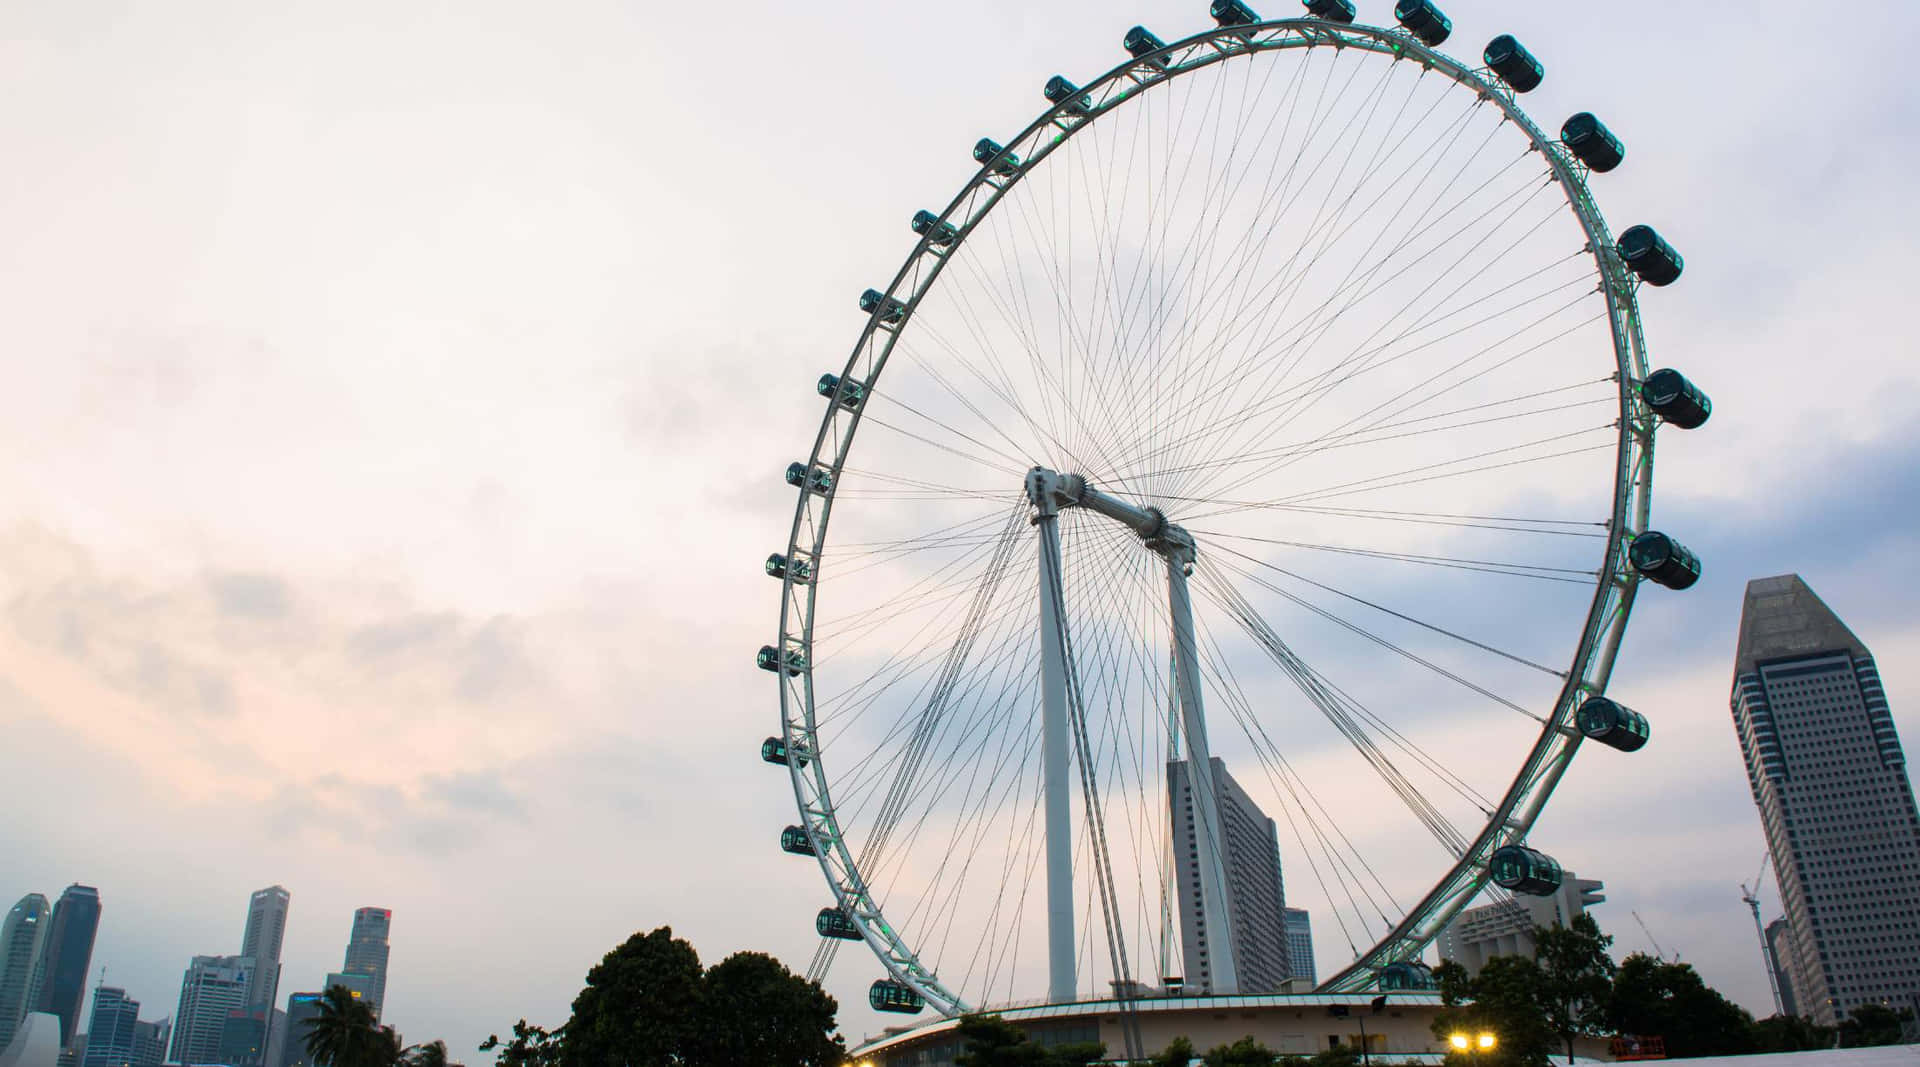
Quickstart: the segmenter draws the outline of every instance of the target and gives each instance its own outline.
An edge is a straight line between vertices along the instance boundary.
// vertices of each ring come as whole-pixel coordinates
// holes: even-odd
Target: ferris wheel
[[[1496,36],[1475,65],[1439,52],[1453,25],[1430,0],[1401,0],[1393,29],[1360,25],[1348,0],[1306,0],[1307,17],[1265,21],[1239,0],[1215,0],[1212,28],[1168,43],[1141,26],[1124,35],[1124,62],[1082,86],[1060,75],[1044,83],[1045,112],[1005,142],[982,138],[959,194],[912,217],[913,249],[891,281],[859,296],[865,323],[848,359],[816,381],[825,411],[813,444],[785,473],[798,496],[788,545],[765,565],[782,589],[778,636],[757,658],[778,679],[780,727],[761,755],[790,772],[798,812],[780,847],[816,859],[825,879],[816,976],[842,944],[864,942],[884,969],[868,995],[877,1010],[958,1014],[996,1004],[1279,991],[1313,965],[1287,956],[1281,904],[1308,903],[1328,968],[1322,991],[1418,986],[1421,950],[1479,893],[1553,893],[1561,867],[1529,833],[1583,740],[1622,760],[1649,740],[1648,721],[1605,693],[1639,583],[1686,589],[1701,573],[1696,556],[1648,524],[1655,429],[1705,423],[1711,402],[1676,370],[1649,371],[1637,294],[1680,277],[1682,256],[1650,226],[1611,232],[1588,182],[1624,162],[1624,142],[1588,112],[1547,134],[1517,102],[1543,82],[1544,65],[1510,35]]]

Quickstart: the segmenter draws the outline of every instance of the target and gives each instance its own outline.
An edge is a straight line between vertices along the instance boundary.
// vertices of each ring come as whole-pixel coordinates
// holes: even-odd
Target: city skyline
[[[824,890],[817,870],[772,851],[792,790],[750,753],[776,722],[765,678],[742,664],[773,627],[773,597],[760,568],[792,508],[779,471],[818,423],[814,378],[843,358],[858,324],[853,297],[899,263],[911,218],[967,175],[971,143],[1030,120],[1046,77],[1107,69],[1136,21],[1169,36],[1205,25],[1204,2],[982,6],[970,32],[1009,45],[958,75],[899,43],[951,34],[950,11],[799,11],[749,4],[736,63],[672,47],[708,26],[690,10],[644,19],[599,1],[538,19],[483,1],[445,22],[355,2],[324,14],[183,3],[165,12],[30,4],[8,16],[0,126],[17,153],[0,274],[18,310],[5,326],[11,386],[0,399],[0,726],[8,730],[5,902],[81,880],[107,897],[92,967],[155,1015],[171,1013],[188,959],[231,951],[238,900],[277,881],[303,900],[285,935],[280,1001],[340,967],[343,920],[371,900],[401,913],[386,1015],[463,1051],[517,1019],[559,1021],[588,967],[631,932],[669,922],[711,957],[751,947],[803,968]],[[1920,152],[1899,43],[1920,28],[1920,11],[1895,6],[1847,55],[1816,48],[1783,71],[1774,38],[1799,10],[1770,1],[1739,20],[1679,20],[1650,0],[1571,10],[1510,0],[1457,0],[1458,55],[1498,32],[1520,33],[1551,70],[1532,100],[1557,117],[1592,107],[1627,140],[1632,163],[1598,188],[1610,220],[1656,223],[1687,251],[1687,281],[1647,305],[1654,360],[1683,368],[1715,397],[1713,430],[1661,449],[1654,518],[1703,555],[1705,576],[1686,594],[1643,588],[1609,692],[1653,722],[1652,742],[1635,754],[1582,751],[1535,836],[1566,867],[1606,875],[1612,900],[1599,916],[1621,951],[1653,950],[1631,915],[1749,1010],[1771,1011],[1765,969],[1739,889],[1766,848],[1724,702],[1745,581],[1798,570],[1877,652],[1894,720],[1910,740],[1920,723],[1920,624],[1896,594],[1920,577],[1909,509],[1920,496],[1920,391],[1894,323],[1917,229],[1903,192]],[[846,950],[827,981],[851,1033],[876,1028],[863,994],[877,967]],[[1307,871],[1293,868],[1287,896],[1313,910],[1323,976],[1350,956]],[[774,98],[739,69],[774,70],[812,48],[842,57]],[[897,117],[887,149],[867,148],[877,108]],[[1667,76],[1622,77],[1622,55]],[[1485,631],[1505,626],[1489,586]],[[1763,919],[1781,911],[1769,877]]]

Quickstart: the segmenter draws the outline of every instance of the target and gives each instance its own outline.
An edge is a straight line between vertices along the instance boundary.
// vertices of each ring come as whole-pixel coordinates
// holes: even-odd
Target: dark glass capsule
[[[1260,18],[1253,10],[1240,0],[1214,0],[1210,5],[1210,15],[1220,27],[1252,25],[1260,22]]]
[[[806,463],[796,462],[789,465],[784,478],[790,486],[801,487],[817,495],[824,495],[830,492],[833,486],[833,477],[831,471],[821,468],[809,468]]]
[[[861,940],[862,936],[858,928],[848,916],[838,907],[828,907],[820,910],[816,917],[816,932],[823,937],[853,941]]]
[[[812,574],[811,563],[804,559],[792,559],[782,554],[775,553],[768,557],[765,564],[766,573],[773,578],[784,580],[791,574],[793,581],[798,584],[803,584],[811,580]]]
[[[1303,0],[1303,5],[1312,16],[1325,20],[1349,25],[1355,21],[1357,13],[1352,0]]]
[[[1430,0],[1401,0],[1395,6],[1395,16],[1400,25],[1421,42],[1431,47],[1437,47],[1448,39],[1452,31],[1452,21]]]
[[[1013,175],[1019,170],[1020,161],[1017,155],[1007,152],[1003,146],[988,138],[981,138],[974,147],[973,154],[975,161],[989,167],[997,174],[1004,177]]]
[[[806,669],[806,658],[804,653],[796,650],[790,651],[783,657],[773,645],[761,647],[756,656],[756,663],[761,669],[777,673],[783,670],[790,676],[796,676]]]
[[[791,825],[782,830],[780,837],[780,846],[783,851],[792,854],[810,856],[817,856],[816,849],[802,826]]]
[[[922,209],[912,218],[911,227],[913,232],[928,238],[931,244],[944,247],[953,244],[958,236],[957,230],[952,224],[942,220],[931,212]]]
[[[1504,83],[1518,93],[1528,92],[1538,87],[1544,79],[1544,66],[1511,35],[1501,35],[1490,42],[1484,53],[1484,61]]]
[[[841,406],[850,410],[858,409],[864,401],[866,393],[864,384],[854,380],[847,380],[844,384],[839,376],[827,372],[821,376],[817,383],[816,390],[822,396],[832,399]]]
[[[1651,227],[1637,224],[1620,235],[1616,247],[1629,269],[1647,283],[1656,286],[1670,285],[1680,277],[1684,269],[1684,258]]]
[[[1064,76],[1056,75],[1048,80],[1043,89],[1043,94],[1048,101],[1056,105],[1065,105],[1065,110],[1071,114],[1083,114],[1090,110],[1092,105],[1090,97],[1080,92],[1080,88]]]
[[[1550,895],[1562,885],[1562,869],[1554,859],[1541,852],[1520,845],[1507,845],[1495,850],[1489,860],[1489,874],[1496,884],[1510,892],[1539,896]]]
[[[1640,385],[1640,394],[1649,407],[1668,423],[1683,429],[1698,428],[1708,420],[1712,411],[1712,401],[1703,391],[1679,372],[1670,368],[1653,371]]]
[[[764,740],[760,750],[763,761],[769,763],[784,766],[789,765],[787,747],[784,741],[776,737],[769,737]]]
[[[880,321],[891,324],[901,322],[905,316],[905,306],[900,300],[886,296],[875,289],[869,289],[860,294],[859,305],[862,311],[877,315]]]
[[[1589,739],[1625,752],[1637,751],[1650,740],[1650,725],[1645,717],[1607,698],[1597,696],[1588,698],[1576,711],[1575,722],[1582,734]]]
[[[1388,965],[1380,971],[1379,986],[1382,992],[1405,991],[1431,991],[1438,987],[1431,969],[1419,961],[1403,961]]]
[[[1590,112],[1581,112],[1568,119],[1561,130],[1562,141],[1573,155],[1595,172],[1606,173],[1618,167],[1624,159],[1624,144]]]
[[[1648,579],[1672,589],[1683,590],[1695,584],[1701,575],[1702,567],[1698,557],[1684,546],[1663,533],[1650,531],[1635,538],[1629,548],[1629,562],[1638,573]]]
[[[1123,41],[1123,46],[1127,52],[1136,58],[1143,58],[1164,48],[1165,44],[1161,39],[1143,26],[1135,26],[1127,32]],[[1167,60],[1163,57],[1154,61],[1154,65],[1163,68],[1167,67]]]
[[[906,1014],[916,1014],[925,1008],[923,998],[910,987],[898,982],[883,979],[873,983],[869,990],[869,1005],[877,1011]]]

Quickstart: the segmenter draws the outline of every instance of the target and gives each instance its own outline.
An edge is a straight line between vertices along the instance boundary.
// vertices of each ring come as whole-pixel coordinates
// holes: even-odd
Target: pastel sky
[[[972,140],[1026,125],[1048,75],[1103,72],[1136,22],[1172,38],[1208,25],[1202,0],[830,4],[446,3],[28,0],[0,20],[0,783],[0,898],[96,884],[105,910],[93,961],[157,1018],[172,1011],[188,956],[238,951],[248,892],[278,882],[293,893],[282,991],[312,988],[341,961],[353,907],[394,909],[388,1016],[411,1041],[443,1036],[459,1052],[521,1017],[558,1023],[589,965],[631,932],[669,923],[710,961],[749,947],[806,967],[820,873],[774,848],[793,794],[754,751],[778,719],[770,685],[747,661],[772,634],[778,598],[759,561],[783,540],[793,499],[780,470],[809,443],[820,413],[813,377],[842,362],[861,325],[853,296],[890,276],[911,245],[905,219],[969,179]],[[1903,738],[1919,745],[1920,430],[1911,309],[1920,110],[1907,55],[1920,10],[1892,0],[1852,5],[1844,32],[1785,0],[1451,1],[1458,56],[1513,31],[1548,63],[1548,83],[1525,102],[1543,117],[1594,109],[1629,141],[1630,164],[1596,187],[1610,219],[1655,219],[1687,256],[1687,277],[1646,304],[1652,348],[1714,393],[1713,423],[1661,449],[1655,516],[1706,558],[1699,587],[1643,597],[1616,674],[1616,691],[1657,722],[1657,743],[1632,761],[1578,760],[1541,825],[1569,865],[1609,886],[1599,917],[1626,951],[1648,947],[1630,913],[1748,1009],[1771,1011],[1740,883],[1752,879],[1764,848],[1725,704],[1740,598],[1747,578],[1798,570],[1876,652]],[[877,967],[844,954],[828,981],[852,1035],[878,1029],[862,1001]],[[1362,20],[1389,21],[1388,0],[1363,0]]]

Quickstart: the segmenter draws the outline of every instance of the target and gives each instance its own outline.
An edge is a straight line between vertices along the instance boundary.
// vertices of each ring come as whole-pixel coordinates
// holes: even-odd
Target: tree
[[[1755,1025],[1750,1015],[1709,987],[1689,964],[1668,963],[1636,952],[1620,964],[1608,1009],[1608,1022],[1621,1034],[1662,1036],[1667,1056],[1675,1058],[1742,1054],[1753,1050],[1756,1044]]]
[[[1617,968],[1608,952],[1614,938],[1602,933],[1592,916],[1582,913],[1574,917],[1569,926],[1535,927],[1535,958],[1542,982],[1540,1001],[1549,1028],[1562,1039],[1570,1065],[1574,1060],[1574,1040],[1576,1036],[1598,1036],[1606,1032],[1607,1009]]]
[[[1435,971],[1444,1004],[1431,1029],[1441,1042],[1449,1042],[1453,1033],[1493,1033],[1496,1046],[1488,1052],[1449,1053],[1447,1060],[1449,1067],[1532,1067],[1546,1063],[1557,1034],[1549,1027],[1542,999],[1546,981],[1537,962],[1522,956],[1500,956],[1489,959],[1478,974],[1470,977],[1456,964],[1445,964]]]
[[[1193,1059],[1197,1058],[1193,1045],[1187,1037],[1177,1037],[1161,1052],[1153,1057],[1150,1062],[1150,1067],[1189,1067]]]
[[[1802,1017],[1790,1015],[1776,1015],[1755,1023],[1754,1031],[1757,1052],[1767,1053],[1801,1051],[1831,1048],[1835,1046],[1836,1034],[1834,1028],[1820,1026]]]
[[[626,1067],[679,1067],[686,1062],[686,1053],[706,1039],[700,1032],[704,1006],[704,977],[697,954],[689,943],[673,937],[671,928],[663,926],[649,933],[633,935],[588,972],[585,987],[575,999],[561,1044],[563,1064],[594,1065],[622,1064]]]
[[[1850,1048],[1898,1044],[1902,1042],[1903,1028],[1902,1023],[1911,1016],[1905,1012],[1897,1012],[1885,1006],[1876,1004],[1865,1004],[1851,1010],[1838,1028],[1841,1046]]]
[[[560,1063],[564,1028],[551,1032],[530,1024],[523,1018],[515,1023],[512,1042],[503,1044],[497,1034],[492,1035],[478,1046],[478,1051],[499,1051],[495,1067],[557,1067]]]
[[[383,1063],[380,1059],[383,1040],[371,1008],[344,986],[334,985],[325,990],[319,1002],[318,1015],[304,1021],[306,1032],[300,1037],[308,1057],[323,1067],[386,1067],[394,1061],[390,1058]]]
[[[1080,1043],[1047,1048],[1032,1041],[1024,1031],[996,1015],[971,1015],[963,1017],[956,1027],[956,1034],[961,1038],[964,1050],[955,1060],[957,1067],[1085,1067],[1105,1056],[1105,1046],[1099,1043]]]
[[[1249,1035],[1229,1045],[1221,1045],[1207,1051],[1202,1058],[1207,1067],[1272,1067],[1279,1055]]]
[[[698,1061],[716,1067],[740,1064],[779,1064],[794,1067],[836,1067],[845,1060],[845,1043],[834,1033],[837,1004],[819,985],[795,975],[768,954],[741,951],[709,969],[704,976],[704,1029],[707,1040],[698,1052]]]
[[[409,1047],[400,1061],[405,1067],[449,1067],[447,1046],[444,1041],[436,1040],[430,1042]]]

